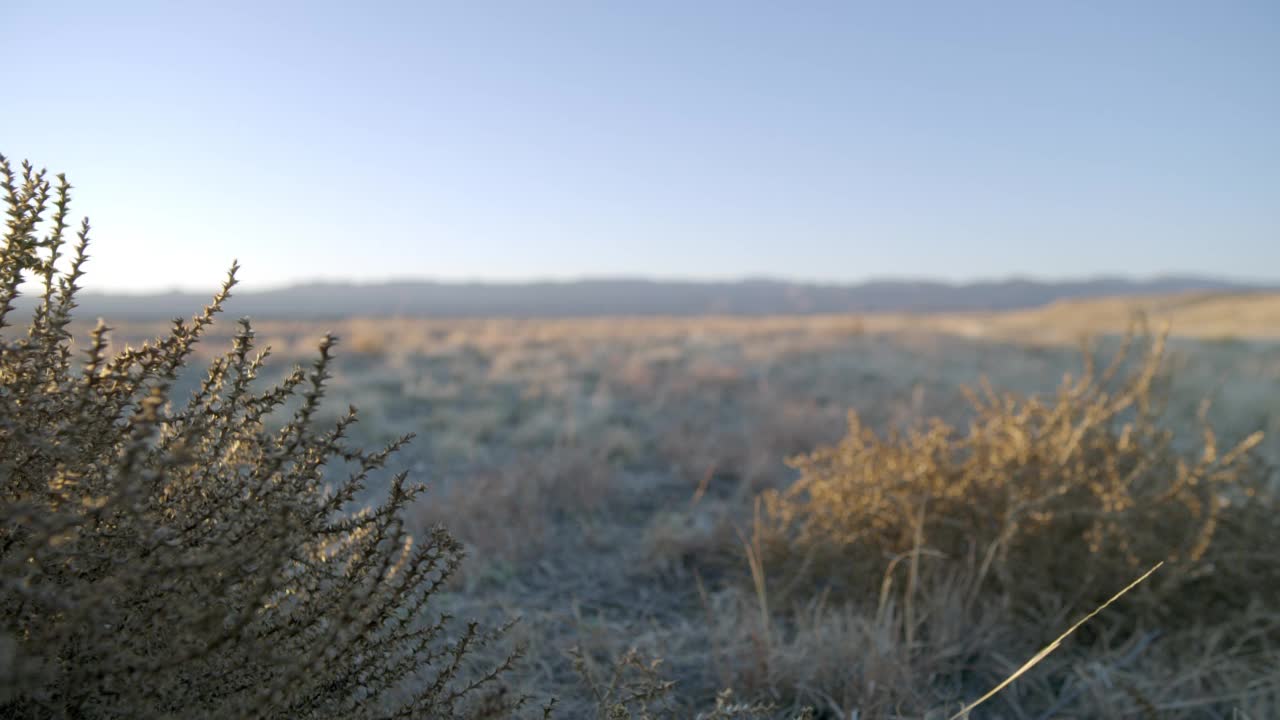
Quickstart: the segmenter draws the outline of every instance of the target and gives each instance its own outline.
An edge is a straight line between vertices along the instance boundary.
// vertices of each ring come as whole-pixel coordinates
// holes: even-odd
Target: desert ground
[[[1040,309],[997,314],[504,320],[356,319],[325,323],[256,320],[258,343],[272,347],[277,378],[296,362],[307,363],[322,332],[339,335],[338,369],[326,402],[334,416],[351,403],[361,411],[358,439],[374,445],[411,432],[417,439],[389,464],[430,487],[413,518],[422,528],[441,521],[468,546],[468,560],[441,605],[459,616],[519,619],[508,639],[525,650],[515,680],[540,697],[553,693],[567,717],[583,716],[594,699],[582,671],[607,686],[612,664],[631,650],[662,661],[656,671],[678,685],[671,711],[689,717],[727,686],[743,698],[770,698],[783,714],[811,704],[825,717],[891,716],[891,705],[950,712],[999,681],[1076,618],[1044,612],[1024,626],[1034,630],[977,651],[969,674],[933,688],[933,663],[885,629],[884,618],[817,595],[785,601],[775,596],[783,569],[750,562],[761,493],[793,483],[797,472],[786,460],[841,439],[851,410],[876,432],[908,431],[938,417],[963,428],[972,414],[963,387],[991,386],[1028,397],[1051,398],[1066,376],[1080,376],[1084,338],[1105,358],[1140,311],[1153,332],[1168,324],[1171,338],[1162,369],[1165,424],[1188,449],[1201,440],[1196,418],[1205,397],[1213,400],[1205,415],[1223,448],[1260,430],[1266,437],[1254,452],[1265,463],[1280,464],[1280,295],[1197,295],[1063,303]],[[1139,655],[1152,637],[1136,633],[1101,651],[1067,645],[976,717],[1082,717],[1110,702],[1118,715],[1212,717],[1228,706],[1255,713],[1275,711],[1275,674],[1249,675],[1255,694],[1243,704],[1202,694],[1231,683],[1185,664],[1183,676],[1144,666]],[[201,347],[205,359],[228,348],[235,300]],[[165,325],[114,323],[117,347],[165,332]],[[1199,650],[1231,655],[1218,637]],[[942,601],[915,612],[948,613]]]

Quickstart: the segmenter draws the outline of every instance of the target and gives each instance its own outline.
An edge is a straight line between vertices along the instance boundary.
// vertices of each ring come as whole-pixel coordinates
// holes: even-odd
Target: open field
[[[280,376],[295,363],[308,362],[325,331],[340,337],[339,366],[330,409],[335,413],[349,402],[361,408],[368,439],[383,439],[407,432],[419,433],[418,452],[438,468],[490,464],[523,453],[590,444],[619,461],[648,463],[672,453],[671,443],[721,447],[740,465],[753,455],[751,474],[842,433],[846,411],[856,409],[878,426],[936,416],[956,420],[965,408],[960,386],[988,377],[999,388],[1030,394],[1053,392],[1066,373],[1080,370],[1080,341],[1091,337],[1105,344],[1130,328],[1140,310],[1153,330],[1171,328],[1172,416],[1189,418],[1205,395],[1215,398],[1210,419],[1229,436],[1276,429],[1280,371],[1280,295],[1240,294],[1113,299],[1065,302],[1034,310],[983,314],[671,318],[516,319],[355,319],[320,322],[255,321],[258,346],[271,348],[274,358],[267,368]],[[112,323],[113,347],[134,346],[167,331],[167,323]],[[225,320],[214,325],[196,351],[203,361],[227,349],[235,325]],[[700,459],[680,458],[694,475],[711,463],[704,447]],[[91,325],[82,319],[70,328],[82,340]],[[768,446],[769,432],[795,438]]]
[[[0,2],[14,74],[0,134],[0,370],[0,720],[1280,720],[1280,142],[1280,1],[1202,4],[1011,3],[985,11],[955,3],[206,3]]]
[[[1273,293],[1215,293],[1205,292],[1179,295],[1066,301],[1035,309],[965,317],[937,316],[938,329],[949,332],[970,333],[997,338],[1055,341],[1073,341],[1084,334],[1123,332],[1136,311],[1144,313],[1155,326],[1169,324],[1177,336],[1219,341],[1280,339],[1280,295]]]
[[[397,461],[431,486],[415,517],[422,527],[442,521],[469,546],[469,557],[446,602],[462,616],[522,616],[514,637],[528,649],[517,681],[536,695],[555,694],[569,717],[586,713],[591,700],[567,651],[576,645],[600,675],[630,648],[664,659],[662,674],[678,682],[675,716],[689,716],[725,687],[790,708],[812,703],[830,717],[887,717],[953,710],[997,682],[1079,616],[1072,606],[1006,607],[1009,617],[956,612],[944,572],[905,609],[930,618],[921,628],[935,636],[920,649],[900,637],[893,602],[876,610],[797,590],[784,599],[759,585],[787,578],[787,568],[764,566],[754,583],[747,558],[760,533],[757,496],[795,481],[785,459],[841,439],[850,409],[877,431],[918,427],[930,417],[962,426],[972,417],[961,388],[987,377],[996,388],[1049,399],[1067,373],[1079,374],[1082,361],[1075,337],[1124,330],[1133,303],[1095,301],[1002,315],[550,320],[354,320],[328,324],[265,322],[255,325],[260,343],[275,348],[277,372],[307,358],[323,330],[343,338],[328,410],[360,407],[359,438],[372,444],[412,431],[419,437]],[[1199,649],[1183,635],[1158,641],[1160,629],[1117,627],[1087,647],[1067,646],[976,717],[1090,717],[1109,707],[1117,715],[1209,717],[1233,707],[1260,717],[1278,709],[1280,678],[1257,667],[1273,659],[1208,630]],[[1201,439],[1195,416],[1205,396],[1215,400],[1207,415],[1223,449],[1259,430],[1266,434],[1257,457],[1280,465],[1280,297],[1203,297],[1144,301],[1153,324],[1172,320],[1173,337],[1164,367],[1172,379],[1160,387],[1177,446],[1191,449]],[[124,324],[113,335],[118,345],[164,330],[163,326]],[[228,322],[202,344],[204,353],[225,350]],[[941,654],[943,645],[967,654],[963,673]],[[1215,658],[1216,668],[1191,663],[1195,651]],[[1239,702],[1207,695],[1238,690]],[[1099,342],[1103,355],[1118,344],[1113,337]],[[1049,706],[1076,714],[1044,716]]]

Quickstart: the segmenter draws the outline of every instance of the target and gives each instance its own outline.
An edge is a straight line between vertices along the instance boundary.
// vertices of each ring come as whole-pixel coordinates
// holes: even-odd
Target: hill
[[[837,313],[936,313],[1009,311],[1036,308],[1066,300],[1280,289],[1280,285],[1269,286],[1193,277],[1164,277],[1146,280],[1106,278],[1064,282],[1045,282],[1021,279],[963,284],[890,280],[848,285],[810,284],[768,280],[728,282],[700,282],[612,279],[512,284],[415,281],[374,284],[312,283],[265,291],[237,292],[233,313],[258,318],[299,319],[411,316],[446,317],[564,317],[828,314]],[[80,295],[81,315],[98,315],[123,320],[167,319],[207,302],[207,295],[194,293],[108,294],[86,292]],[[31,307],[32,297],[23,297],[18,306]]]

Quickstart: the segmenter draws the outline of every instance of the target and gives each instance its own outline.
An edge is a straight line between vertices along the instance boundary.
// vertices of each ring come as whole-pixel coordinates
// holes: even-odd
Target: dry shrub
[[[1280,679],[1258,668],[1279,661],[1280,617],[1268,602],[1280,585],[1280,521],[1264,470],[1251,455],[1260,433],[1224,449],[1206,425],[1197,454],[1184,452],[1160,422],[1163,336],[1143,343],[1146,353],[1135,352],[1133,336],[1102,371],[1090,359],[1080,380],[1066,377],[1052,401],[999,393],[984,384],[982,395],[970,392],[974,416],[965,433],[939,420],[907,432],[878,436],[851,414],[849,433],[840,443],[791,460],[802,476],[791,488],[762,494],[749,551],[763,628],[781,622],[766,644],[774,675],[789,643],[813,650],[832,637],[875,636],[888,598],[898,598],[897,677],[876,683],[951,683],[964,668],[935,659],[946,646],[958,649],[952,658],[990,669],[1021,658],[1158,562],[1166,562],[1159,572],[1071,639],[1081,656],[1097,663],[1155,630],[1163,634],[1159,655],[1125,681],[1154,706],[1184,713],[1241,706],[1238,702],[1273,703],[1280,697]],[[1162,674],[1177,675],[1179,654],[1198,641],[1220,650],[1210,667],[1176,682],[1152,682]],[[1045,687],[1030,701],[1011,691],[1002,701],[1009,717],[1031,717],[1062,700],[1062,687]],[[1095,684],[1069,699],[1093,708],[1135,708],[1116,686]],[[848,687],[846,679],[792,681],[830,695]],[[863,709],[875,696],[867,688],[843,696]],[[983,629],[994,610],[1001,616],[997,628]],[[816,596],[830,609],[812,614]],[[973,637],[958,636],[954,629],[968,626]],[[814,675],[827,663],[818,657]]]
[[[580,515],[593,512],[603,507],[614,487],[613,472],[605,450],[572,446],[561,446],[544,453],[522,455],[511,462],[472,473],[433,492],[430,503],[421,504],[417,517],[418,522],[427,526],[447,521],[451,531],[475,552],[478,560],[522,561],[540,553],[551,538],[557,514]]]
[[[832,420],[840,417],[810,401],[789,400],[772,391],[766,391],[758,397],[747,397],[744,402],[743,418],[736,425],[702,417],[682,418],[662,430],[657,439],[657,450],[673,472],[691,484],[699,496],[715,486],[748,500],[763,489],[781,487],[794,475],[783,460],[788,456],[806,451],[838,437],[832,431]]]
[[[982,580],[979,586],[1017,594],[1023,589],[1074,598],[1076,609],[1088,609],[1154,562],[1168,560],[1172,564],[1151,587],[1162,587],[1161,603],[1183,599],[1202,609],[1209,600],[1238,604],[1262,581],[1280,582],[1280,568],[1271,551],[1256,544],[1277,528],[1260,470],[1247,453],[1263,440],[1259,432],[1222,451],[1210,428],[1203,428],[1204,445],[1198,456],[1189,456],[1173,448],[1173,433],[1161,427],[1153,389],[1162,357],[1162,340],[1158,338],[1137,370],[1109,389],[1126,356],[1124,350],[1101,375],[1088,368],[1080,380],[1065,379],[1053,403],[987,390],[983,398],[970,392],[975,416],[965,434],[942,421],[882,439],[851,414],[849,434],[838,444],[792,460],[802,477],[788,490],[763,494],[769,535],[786,541],[779,550],[804,556],[815,579],[837,562],[843,575],[859,582],[882,577],[890,561],[923,550],[970,562]]]
[[[359,354],[376,356],[386,354],[390,348],[394,346],[394,342],[385,324],[367,321],[350,321],[346,323],[349,336],[348,343],[352,351]]]
[[[741,549],[736,532],[738,503],[721,499],[700,497],[695,495],[687,506],[656,512],[649,521],[641,539],[645,562],[649,569],[662,575],[684,575],[689,569],[702,573],[712,573],[739,568],[741,563]]]
[[[401,515],[421,489],[397,474],[383,504],[359,510],[351,506],[370,473],[382,467],[407,438],[372,454],[347,445],[344,435],[356,418],[354,410],[326,430],[314,421],[329,375],[333,339],[325,339],[310,373],[298,368],[275,388],[252,389],[267,353],[254,354],[251,326],[242,320],[230,351],[214,360],[198,390],[182,403],[170,397],[172,384],[233,287],[235,268],[212,304],[190,322],[175,320],[168,336],[109,357],[105,324],[94,329],[82,369],[74,366],[67,329],[86,255],[88,223],[81,226],[68,271],[57,266],[68,235],[69,184],[59,175],[56,185],[25,162],[19,174],[0,156],[0,181],[8,200],[8,222],[0,265],[0,327],[4,327],[25,274],[43,282],[43,295],[24,336],[0,338],[0,716],[21,718],[278,717],[283,718],[440,717],[507,714],[523,700],[505,695],[500,679],[513,658],[477,670],[468,666],[475,650],[498,637],[472,624],[459,627],[431,611],[430,599],[463,559],[460,544],[440,527],[415,539],[405,531]],[[325,465],[341,460],[354,471],[326,491]],[[266,420],[290,401],[298,408],[279,430],[267,430]]]

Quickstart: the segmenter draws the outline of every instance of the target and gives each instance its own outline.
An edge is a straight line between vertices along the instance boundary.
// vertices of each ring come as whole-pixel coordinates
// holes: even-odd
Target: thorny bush
[[[525,701],[505,691],[501,678],[515,657],[490,667],[474,668],[472,651],[503,634],[432,613],[429,601],[462,560],[461,546],[442,528],[413,539],[401,520],[406,506],[422,490],[397,474],[382,505],[356,509],[354,501],[368,479],[409,437],[371,454],[348,446],[343,435],[356,418],[354,408],[331,428],[320,428],[315,418],[329,374],[333,338],[325,338],[310,373],[298,367],[274,388],[255,392],[254,380],[268,353],[254,353],[251,326],[243,319],[231,350],[214,361],[190,398],[171,398],[171,385],[235,285],[235,265],[213,302],[189,322],[175,320],[169,336],[109,356],[108,328],[99,320],[81,364],[74,361],[68,324],[86,259],[90,225],[69,226],[70,185],[24,163],[19,172],[0,156],[0,180],[9,208],[0,272],[0,329],[7,327],[23,282],[33,278],[44,286],[25,335],[0,335],[0,716],[21,718],[276,717],[503,717]],[[339,460],[353,470],[334,487],[326,486],[325,466]],[[285,422],[267,421],[290,402],[298,407]],[[69,258],[61,256],[72,235],[77,239]]]

